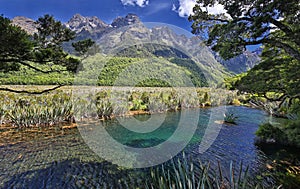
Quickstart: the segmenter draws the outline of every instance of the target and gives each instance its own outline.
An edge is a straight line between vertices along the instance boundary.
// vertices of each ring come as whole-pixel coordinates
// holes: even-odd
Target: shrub
[[[300,147],[300,120],[299,118],[295,120],[289,120],[285,129],[284,129],[287,136],[288,142],[289,144]]]
[[[287,137],[284,131],[279,128],[276,127],[269,123],[265,123],[261,125],[260,125],[257,131],[256,130],[256,135],[260,137],[263,141],[273,140],[274,142],[279,143],[286,144],[287,140]]]

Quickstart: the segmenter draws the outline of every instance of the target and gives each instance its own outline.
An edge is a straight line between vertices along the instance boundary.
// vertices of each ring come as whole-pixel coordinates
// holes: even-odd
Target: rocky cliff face
[[[103,35],[108,33],[116,29],[124,27],[141,23],[141,22],[138,16],[134,14],[129,14],[124,17],[116,17],[111,24],[107,24],[98,18],[94,16],[92,17],[85,17],[79,14],[76,14],[64,25],[77,33],[78,39],[92,38],[93,40],[97,40],[103,36]]]
[[[33,34],[37,32],[35,21],[29,18],[21,16],[18,16],[14,18],[13,17],[12,24],[16,25],[20,27],[28,33],[32,35]]]
[[[104,22],[97,17],[96,16],[90,17],[85,17],[79,14],[76,14],[64,25],[77,33],[83,32],[86,31],[90,32],[101,31],[108,27],[109,25]]]
[[[236,74],[237,74],[248,71],[260,62],[260,58],[258,54],[255,52],[245,51],[244,53],[238,56],[228,60],[224,60],[220,57],[216,55],[216,59],[219,62],[226,68],[230,71]]]
[[[141,23],[141,22],[138,16],[134,14],[128,14],[127,16],[123,17],[118,17],[115,19],[114,20],[111,25],[112,27],[117,28],[123,27],[125,26],[132,25],[136,24]]]

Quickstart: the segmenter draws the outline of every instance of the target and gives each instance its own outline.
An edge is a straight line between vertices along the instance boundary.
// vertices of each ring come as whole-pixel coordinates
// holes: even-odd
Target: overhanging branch
[[[5,87],[0,88],[0,91],[4,91],[16,93],[20,94],[24,93],[22,94],[34,94],[39,95],[37,94],[42,94],[53,91],[65,85],[59,85],[54,87],[53,88],[47,89],[40,91],[34,91],[22,90],[18,90],[9,88],[5,88]]]

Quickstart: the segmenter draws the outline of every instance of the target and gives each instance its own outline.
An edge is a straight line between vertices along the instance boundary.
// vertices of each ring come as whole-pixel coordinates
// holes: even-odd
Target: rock
[[[37,32],[37,27],[34,20],[31,19],[26,17],[20,16],[18,16],[12,19],[12,24],[15,25],[19,26],[20,27],[27,32],[27,33],[32,35]]]
[[[96,16],[90,17],[85,17],[79,14],[75,14],[65,25],[67,27],[73,31],[74,31],[77,33],[83,32],[87,31],[92,33],[93,32],[101,30],[103,30],[108,27],[108,25],[97,17]]]
[[[141,23],[140,19],[139,18],[136,14],[131,14],[131,13],[129,14],[125,17],[118,17],[112,22],[111,26],[115,28],[118,28],[130,25]]]

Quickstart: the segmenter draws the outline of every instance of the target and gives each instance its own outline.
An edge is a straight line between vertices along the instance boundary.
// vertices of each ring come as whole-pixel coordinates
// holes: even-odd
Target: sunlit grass
[[[154,113],[160,113],[170,111],[177,111],[183,109],[225,105],[231,104],[239,98],[235,91],[230,91],[221,89],[201,88],[156,88],[138,87],[134,88],[126,87],[108,87],[66,86],[58,90],[39,95],[20,94],[5,92],[0,93],[1,98],[0,111],[0,124],[8,124],[17,127],[38,127],[58,125],[61,123],[72,123],[78,121],[78,119],[90,118],[109,119],[118,116],[130,115],[131,111]],[[9,86],[10,88],[26,90],[41,90],[51,88],[51,86]]]

